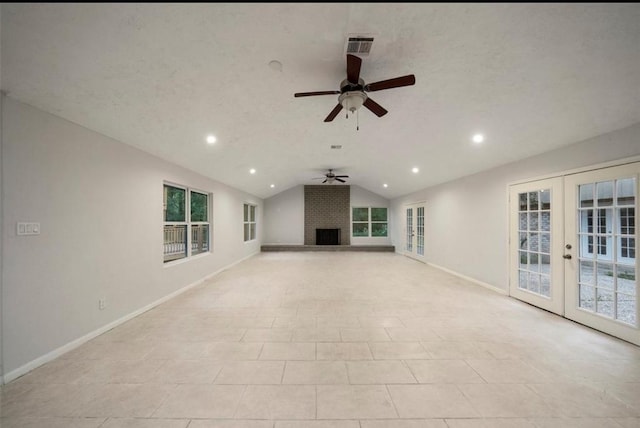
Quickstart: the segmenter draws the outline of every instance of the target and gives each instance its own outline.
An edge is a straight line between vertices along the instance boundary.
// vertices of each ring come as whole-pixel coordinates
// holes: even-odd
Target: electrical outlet
[[[98,306],[99,306],[99,310],[104,310],[106,307],[106,299],[102,298],[104,299],[99,299]]]

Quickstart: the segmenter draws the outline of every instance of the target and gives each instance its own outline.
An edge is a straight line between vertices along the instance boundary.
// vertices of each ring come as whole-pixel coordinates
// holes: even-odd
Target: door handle
[[[563,258],[568,260],[573,258],[572,257],[570,254],[566,254],[562,256],[564,257]]]

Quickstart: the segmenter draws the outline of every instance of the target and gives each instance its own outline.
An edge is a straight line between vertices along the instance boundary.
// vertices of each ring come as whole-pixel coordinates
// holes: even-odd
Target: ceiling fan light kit
[[[360,72],[362,63],[362,59],[352,54],[347,54],[347,77],[340,85],[340,91],[322,91],[295,93],[293,97],[301,97],[323,95],[334,95],[339,94],[338,103],[325,119],[324,122],[331,122],[343,108],[348,112],[355,113],[362,105],[379,117],[384,116],[388,111],[370,98],[365,92],[369,92],[413,85],[415,84],[415,77],[413,74],[367,84],[360,77]]]

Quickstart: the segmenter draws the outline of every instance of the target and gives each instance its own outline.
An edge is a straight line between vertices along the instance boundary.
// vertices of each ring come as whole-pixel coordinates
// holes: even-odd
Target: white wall
[[[282,192],[264,200],[265,211],[264,244],[284,244],[303,245],[304,241],[304,185],[299,185]],[[383,197],[358,186],[350,185],[350,207],[390,207],[390,201]],[[355,238],[351,237],[351,245],[390,245],[391,237],[381,238]]]
[[[262,223],[262,200],[219,183],[42,111],[5,97],[3,116],[4,231],[3,242],[3,292],[2,299],[5,376],[7,381],[73,342],[91,333],[259,251],[261,239],[245,244],[243,240],[243,201],[258,204],[258,224]],[[167,266],[163,264],[163,180],[190,186],[213,193],[213,252],[193,259]],[[16,222],[40,222],[41,234],[37,236],[16,236]],[[98,311],[98,298],[107,299],[107,309]]]
[[[403,204],[419,201],[426,201],[425,224],[425,261],[506,291],[508,287],[508,243],[507,188],[509,183],[632,156],[640,155],[640,123],[630,127],[521,161],[513,163],[397,198],[391,201],[393,223],[396,227],[392,228],[392,242],[400,253],[404,244],[402,233],[404,225]]]
[[[369,191],[359,186],[350,186],[351,191],[350,202],[351,207],[365,207],[386,208],[390,208],[390,201],[387,199],[375,193]],[[351,245],[391,245],[391,236],[387,237],[351,237]],[[388,229],[390,232],[392,226],[390,217],[388,220]],[[390,215],[389,209],[388,214]]]
[[[264,244],[271,244],[304,245],[304,185],[299,185],[283,191],[269,198],[264,200],[265,221],[264,224]]]

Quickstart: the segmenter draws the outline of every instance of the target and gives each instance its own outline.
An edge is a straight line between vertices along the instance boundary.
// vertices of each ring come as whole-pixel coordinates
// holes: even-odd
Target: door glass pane
[[[526,232],[523,232],[519,233],[519,248],[522,250],[527,250],[528,248],[528,237],[527,239],[528,234]]]
[[[529,230],[532,231],[538,231],[539,229],[539,220],[538,222],[539,216],[539,212],[534,212],[536,213],[530,213],[529,216]]]
[[[545,190],[541,190],[540,197],[540,206],[542,210],[550,210],[551,208],[551,193],[550,189],[543,189]]]
[[[609,206],[613,206],[613,195],[614,181],[607,181],[605,182],[601,182],[597,183],[596,189],[597,197],[597,205],[600,207]]]
[[[551,235],[548,233],[541,233],[540,236],[540,249],[542,253],[544,253],[549,254],[551,250],[550,249],[550,245]]]
[[[540,294],[541,294],[547,297],[550,297],[551,284],[550,280],[550,276],[546,275],[540,275]]]
[[[539,210],[539,196],[538,192],[529,192],[529,210],[532,211]]]
[[[636,295],[636,281],[635,266],[625,265],[616,265],[617,281],[617,291],[627,294],[632,295]]]
[[[527,290],[528,288],[528,273],[525,271],[520,270],[522,271],[519,271],[519,280],[518,287],[522,289]],[[526,260],[525,262],[525,268],[526,266]]]
[[[535,293],[540,293],[540,276],[539,274],[530,272],[529,277],[529,290],[534,292]]]
[[[550,216],[550,212],[543,212],[541,213],[540,224],[540,230],[543,231],[550,231],[550,225],[551,221]]]
[[[519,211],[527,211],[527,193],[520,193],[519,196]]]
[[[594,206],[594,198],[593,194],[594,190],[594,184],[584,184],[579,186],[579,208],[588,208]]]
[[[617,205],[622,206],[630,205],[631,206],[635,205],[635,178],[625,179],[617,180]]]
[[[579,290],[579,306],[584,309],[590,310],[591,311],[595,311],[595,291],[594,287],[589,286],[581,284]]]
[[[628,324],[636,325],[636,297],[634,296],[618,293],[617,296],[617,319]]]
[[[529,247],[530,251],[534,252],[538,252],[539,250],[539,234],[535,233],[529,233],[529,239],[528,237],[529,243]]]
[[[409,207],[406,211],[406,250],[412,253],[413,249],[413,209]]]
[[[613,265],[607,263],[603,263],[597,262],[597,273],[596,286],[599,288],[614,290]]]
[[[595,285],[594,278],[594,262],[591,261],[581,260],[579,264],[580,268],[579,273],[579,282],[582,284]]]
[[[614,307],[613,295],[613,291],[602,289],[600,288],[596,288],[596,312],[600,314],[604,315],[608,317],[613,317]]]
[[[519,230],[526,231],[528,228],[528,215],[525,211],[525,213],[520,213],[519,216]]]

